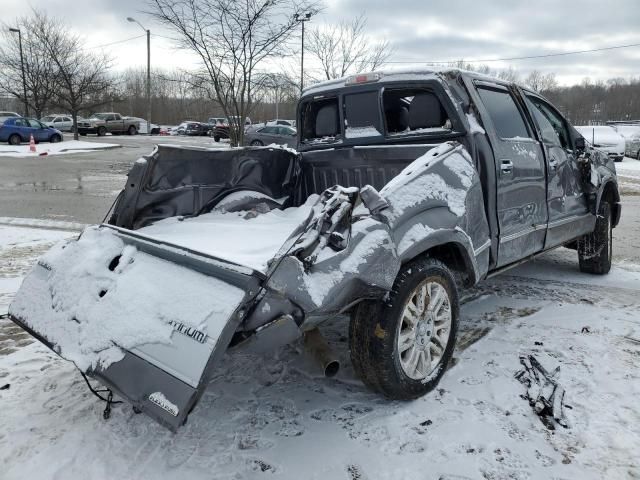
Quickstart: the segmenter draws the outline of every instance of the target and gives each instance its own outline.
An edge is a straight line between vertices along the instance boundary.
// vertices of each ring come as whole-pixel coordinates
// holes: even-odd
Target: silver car
[[[72,117],[70,115],[66,115],[49,115],[44,117],[39,120],[46,125],[64,132],[68,132],[72,131],[73,123]]]
[[[278,125],[268,125],[254,130],[250,130],[245,133],[244,145],[260,146],[273,144],[295,146],[297,143],[297,131],[293,127]]]

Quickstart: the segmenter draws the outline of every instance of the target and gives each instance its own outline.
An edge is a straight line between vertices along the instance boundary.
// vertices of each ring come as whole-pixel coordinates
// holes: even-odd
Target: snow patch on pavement
[[[28,144],[22,145],[0,145],[0,156],[15,157],[36,157],[44,154],[49,155],[57,155],[71,153],[89,152],[95,150],[101,150],[121,147],[121,145],[108,143],[87,142],[87,141],[66,140],[58,143],[41,143],[36,145],[36,152],[30,152],[30,148]]]

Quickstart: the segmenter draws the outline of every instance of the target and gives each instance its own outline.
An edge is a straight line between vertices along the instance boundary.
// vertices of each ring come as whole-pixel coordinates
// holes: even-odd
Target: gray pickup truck
[[[79,135],[96,134],[103,137],[106,133],[119,134],[124,134],[133,135],[137,134],[140,128],[140,122],[132,118],[122,116],[118,113],[108,112],[106,113],[96,113],[90,116],[90,118],[82,120],[78,122],[78,131]]]
[[[220,356],[229,349],[265,350],[305,337],[305,343],[328,356],[318,337],[318,325],[336,315],[350,314],[349,337],[352,365],[367,386],[392,399],[412,399],[433,390],[444,373],[454,348],[459,317],[459,291],[558,246],[576,249],[580,271],[605,275],[612,264],[612,229],[619,221],[621,211],[614,163],[598,151],[589,149],[582,137],[549,102],[535,92],[501,80],[459,70],[364,74],[307,87],[298,105],[298,151],[270,147],[223,150],[161,146],[134,164],[107,224],[87,228],[78,239],[59,245],[43,256],[24,281],[9,310],[12,320],[142,411],[173,430],[184,423],[208,384]],[[335,364],[326,363],[326,373],[335,373]]]

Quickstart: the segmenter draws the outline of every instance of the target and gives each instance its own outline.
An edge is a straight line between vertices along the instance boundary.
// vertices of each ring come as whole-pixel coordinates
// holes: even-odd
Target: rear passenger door
[[[545,163],[541,146],[534,136],[531,126],[526,120],[519,100],[508,86],[491,82],[475,81],[475,90],[479,98],[478,108],[486,125],[493,126],[487,130],[494,151],[496,173],[495,192],[485,192],[485,194],[495,194],[496,198],[499,239],[497,267],[509,264],[542,250],[544,246],[548,217],[547,208]]]

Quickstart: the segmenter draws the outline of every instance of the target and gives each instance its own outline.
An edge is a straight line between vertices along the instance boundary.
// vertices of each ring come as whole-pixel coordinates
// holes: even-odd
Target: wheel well
[[[611,205],[613,221],[613,226],[615,227],[619,221],[620,215],[620,204],[619,206],[620,199],[618,191],[614,182],[610,181],[605,185],[602,193],[600,198],[600,202],[607,201]],[[596,208],[599,209],[599,203]]]
[[[454,242],[450,242],[430,248],[421,255],[426,255],[439,260],[445,264],[462,282],[466,286],[472,285],[475,281],[475,276],[473,264],[464,248],[459,244]]]

